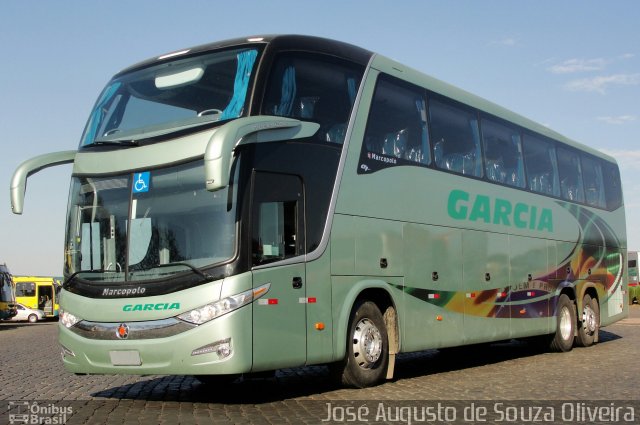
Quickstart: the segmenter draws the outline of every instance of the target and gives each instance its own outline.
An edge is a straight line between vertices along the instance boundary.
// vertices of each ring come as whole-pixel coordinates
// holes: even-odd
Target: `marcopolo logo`
[[[541,231],[553,232],[553,222],[552,211],[547,208],[540,208],[520,202],[513,204],[508,200],[499,198],[494,198],[484,195],[474,195],[462,190],[452,190],[449,195],[447,207],[448,215],[452,218],[457,220],[480,221],[491,224],[511,226],[521,229],[527,229]]]
[[[159,303],[153,304],[149,304],[128,304],[123,306],[122,310],[126,312],[137,311],[151,311],[174,310],[180,310],[180,303]]]
[[[102,296],[107,296],[126,297],[136,295],[142,295],[146,292],[146,288],[140,286],[133,288],[104,288],[102,292]]]

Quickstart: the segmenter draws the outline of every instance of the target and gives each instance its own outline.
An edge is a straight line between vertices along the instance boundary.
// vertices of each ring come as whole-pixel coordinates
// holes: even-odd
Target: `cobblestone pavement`
[[[57,322],[32,324],[0,323],[0,425],[19,420],[31,420],[31,415],[40,415],[40,423],[99,424],[168,424],[243,423],[269,424],[292,423],[322,423],[328,417],[336,421],[358,419],[360,423],[444,423],[448,421],[463,423],[463,409],[483,405],[495,411],[495,402],[511,401],[517,406],[530,406],[545,400],[546,404],[557,403],[554,420],[587,418],[582,422],[611,423],[610,418],[624,422],[627,405],[635,408],[634,423],[640,422],[640,391],[633,361],[640,355],[640,306],[634,305],[629,318],[601,330],[601,343],[589,348],[574,348],[570,353],[544,353],[525,343],[517,342],[439,352],[435,350],[401,356],[397,362],[395,379],[376,387],[358,390],[341,388],[332,382],[325,367],[280,370],[272,377],[255,377],[219,387],[205,385],[190,376],[136,376],[114,375],[78,376],[63,371],[57,340]],[[597,403],[612,414],[588,421],[588,415]],[[497,412],[508,422],[510,411],[521,423],[529,409]],[[567,412],[559,410],[561,401],[567,402]],[[423,414],[412,418],[402,413]]]

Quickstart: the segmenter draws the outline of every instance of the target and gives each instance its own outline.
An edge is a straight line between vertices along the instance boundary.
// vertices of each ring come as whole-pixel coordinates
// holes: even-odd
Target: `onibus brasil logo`
[[[59,406],[54,403],[46,403],[35,401],[9,401],[8,409],[9,417],[9,424],[65,424],[74,412],[72,406]]]

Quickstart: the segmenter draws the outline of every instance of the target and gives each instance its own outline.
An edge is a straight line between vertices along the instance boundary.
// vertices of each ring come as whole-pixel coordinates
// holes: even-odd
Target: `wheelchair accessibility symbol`
[[[139,173],[134,173],[134,179],[132,187],[132,193],[141,193],[148,192],[149,188],[150,172],[143,172]]]

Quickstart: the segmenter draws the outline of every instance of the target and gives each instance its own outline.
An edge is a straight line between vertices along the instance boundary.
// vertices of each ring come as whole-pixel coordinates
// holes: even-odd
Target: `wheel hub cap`
[[[595,311],[588,305],[583,308],[583,316],[582,318],[583,326],[588,333],[591,334],[595,333],[597,325],[596,320],[596,316]]]
[[[567,308],[563,308],[560,315],[560,330],[561,336],[563,340],[569,340],[571,336],[572,330],[571,316],[570,312]]]
[[[367,317],[359,321],[356,325],[353,337],[353,350],[354,356],[360,367],[367,369],[373,367],[380,357],[382,352],[382,337],[378,328]]]

